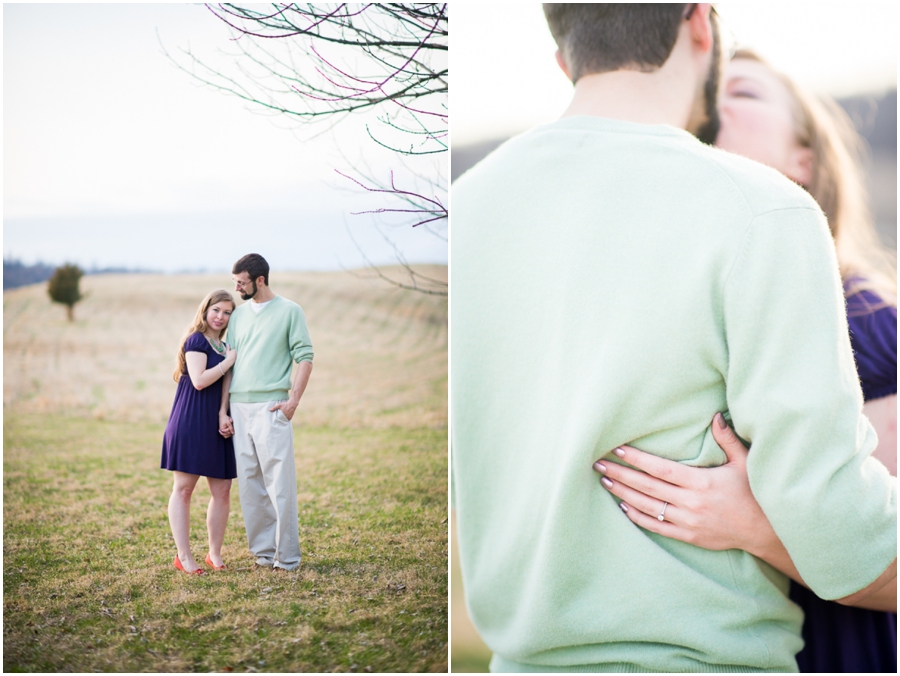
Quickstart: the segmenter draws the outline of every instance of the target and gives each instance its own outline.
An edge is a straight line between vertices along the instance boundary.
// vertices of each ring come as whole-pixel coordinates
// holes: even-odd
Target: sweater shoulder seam
[[[741,235],[741,243],[734,255],[723,283],[723,289],[729,285],[732,275],[749,244],[750,237],[753,230],[754,223],[760,219],[776,213],[789,211],[802,212],[817,212],[815,208],[808,206],[796,205],[796,206],[772,208],[753,215],[745,226],[744,231]]]

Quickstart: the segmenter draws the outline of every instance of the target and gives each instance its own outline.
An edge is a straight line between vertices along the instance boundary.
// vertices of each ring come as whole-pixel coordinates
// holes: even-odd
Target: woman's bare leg
[[[190,551],[189,523],[190,519],[190,501],[193,490],[200,476],[175,471],[173,491],[168,504],[168,515],[173,535],[178,552],[178,556],[185,571],[189,573],[199,568]]]
[[[207,513],[207,524],[209,540],[209,551],[210,559],[216,567],[223,566],[221,551],[230,511],[230,492],[232,479],[217,479],[208,477],[207,479],[211,493],[211,497]]]

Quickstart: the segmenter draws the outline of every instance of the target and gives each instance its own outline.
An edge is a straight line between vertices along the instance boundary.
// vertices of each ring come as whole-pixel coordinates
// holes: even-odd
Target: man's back
[[[835,504],[853,499],[862,512],[845,529],[868,523],[872,570],[854,574],[874,579],[893,558],[891,538],[884,533],[893,507],[857,499],[858,479],[825,490],[829,477],[861,474],[856,449],[858,393],[830,241],[818,208],[800,189],[770,171],[706,147],[678,129],[577,116],[543,127],[512,141],[454,184],[452,333],[453,486],[468,603],[477,627],[496,654],[497,670],[600,665],[606,670],[793,670],[801,613],[784,598],[785,578],[743,551],[709,552],[636,529],[590,470],[593,462],[624,442],[687,464],[714,465],[724,461],[708,429],[716,410],[733,413],[737,431],[754,443],[749,469],[756,496],[812,586],[841,597],[840,577],[856,564],[837,558],[830,573],[812,563],[829,534],[820,525],[808,534],[816,495],[830,519]],[[889,479],[875,471],[871,479],[885,496]],[[801,515],[794,524],[786,504],[793,499]],[[827,419],[834,429],[810,436]],[[824,443],[821,462],[810,455]]]

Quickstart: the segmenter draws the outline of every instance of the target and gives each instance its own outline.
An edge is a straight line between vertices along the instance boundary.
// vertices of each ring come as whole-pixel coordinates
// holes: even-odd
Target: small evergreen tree
[[[67,264],[57,268],[48,283],[48,293],[53,301],[67,306],[67,317],[70,322],[74,320],[73,308],[75,304],[83,298],[79,288],[80,279],[84,273],[77,265]]]

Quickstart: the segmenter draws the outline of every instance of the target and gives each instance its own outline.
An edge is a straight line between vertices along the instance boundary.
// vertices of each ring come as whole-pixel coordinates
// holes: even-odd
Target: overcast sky
[[[556,46],[547,29],[540,3],[462,3],[454,5],[452,45],[453,84],[451,97],[453,144],[458,145],[507,136],[560,117],[570,98],[573,89],[554,61]],[[788,0],[779,2],[735,1],[715,4],[726,25],[742,46],[749,46],[811,90],[837,97],[862,93],[880,94],[897,84],[898,5],[894,2],[799,2]]]
[[[198,85],[163,56],[160,40],[174,56],[187,47],[213,65],[230,66],[218,51],[231,48],[228,29],[202,5],[61,5],[5,4],[3,9],[4,105],[4,253],[31,262],[125,265],[168,270],[229,267],[221,259],[248,248],[270,256],[274,267],[289,269],[332,269],[365,264],[347,230],[353,232],[364,249],[378,262],[389,262],[394,254],[367,217],[351,214],[383,205],[334,173],[364,166],[383,178],[397,160],[366,137],[365,124],[380,124],[371,117],[350,116],[328,133],[321,128],[288,131],[286,120],[254,113],[241,101]],[[558,117],[571,95],[571,86],[556,67],[552,42],[539,3],[453,3],[451,118],[455,145],[514,133]],[[753,47],[809,88],[837,96],[863,92],[877,93],[896,86],[897,5],[893,3],[722,2],[718,9],[739,41]],[[446,241],[406,228],[389,231],[412,261],[446,262]]]
[[[349,174],[366,166],[381,179],[388,179],[390,169],[403,173],[393,154],[380,149],[367,138],[365,126],[381,124],[371,116],[349,116],[329,131],[323,126],[291,130],[285,118],[263,115],[237,99],[201,86],[167,60],[160,43],[185,64],[179,50],[188,47],[204,60],[225,70],[235,67],[219,51],[233,49],[228,28],[202,5],[172,4],[134,5],[63,5],[5,4],[3,8],[4,144],[4,255],[57,264],[67,260],[84,265],[135,266],[162,270],[230,268],[230,251],[264,253],[275,267],[291,269],[334,269],[365,264],[348,233],[348,227],[376,262],[390,262],[395,254],[372,225],[372,216],[350,214],[385,205],[335,173],[336,169]],[[413,262],[446,262],[446,241],[406,227],[386,230]],[[429,168],[448,159],[445,154],[429,161]]]

